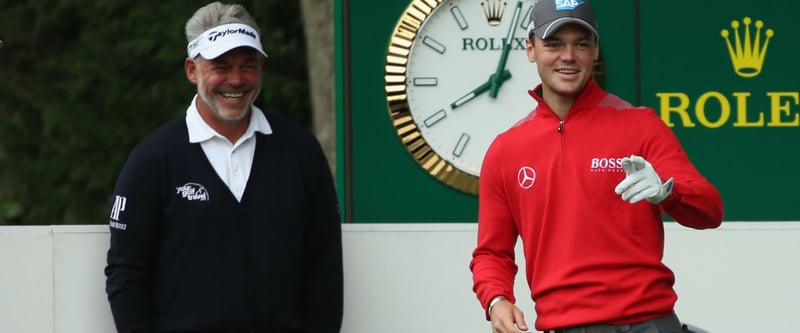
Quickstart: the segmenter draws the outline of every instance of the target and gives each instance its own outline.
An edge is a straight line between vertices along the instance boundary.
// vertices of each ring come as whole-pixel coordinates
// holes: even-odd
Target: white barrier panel
[[[349,224],[343,225],[345,276],[345,315],[342,333],[439,333],[444,332],[487,333],[491,330],[471,289],[471,274],[468,268],[477,228],[477,224]],[[679,298],[676,311],[683,321],[713,333],[800,332],[800,317],[795,314],[800,293],[800,270],[794,258],[800,251],[800,222],[727,222],[718,230],[696,231],[667,222],[665,261],[676,273]],[[0,333],[106,333],[114,331],[105,293],[103,269],[108,242],[108,227],[100,225],[77,226],[0,227]],[[519,303],[532,327],[535,317],[524,278],[518,278],[516,287]]]
[[[53,332],[54,322],[54,296],[53,245],[51,232],[50,228],[24,227],[3,227],[0,231],[0,284],[0,332],[7,333],[25,332],[40,333],[48,333]]]

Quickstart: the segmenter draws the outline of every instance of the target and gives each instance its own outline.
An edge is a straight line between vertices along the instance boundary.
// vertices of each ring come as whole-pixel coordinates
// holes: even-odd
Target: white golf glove
[[[616,194],[621,194],[623,200],[628,201],[633,204],[645,199],[652,204],[659,204],[668,197],[672,193],[673,178],[662,184],[661,179],[650,163],[640,156],[633,155],[622,159],[621,163],[627,177],[621,181],[615,188]]]

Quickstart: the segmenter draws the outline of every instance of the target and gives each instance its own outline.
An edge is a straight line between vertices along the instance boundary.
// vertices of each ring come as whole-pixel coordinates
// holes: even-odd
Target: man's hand
[[[523,315],[522,311],[508,300],[501,300],[492,307],[490,314],[493,333],[519,333],[520,331],[527,332],[528,328]]]
[[[615,192],[622,195],[622,199],[631,203],[636,203],[644,199],[653,204],[659,204],[668,197],[672,191],[673,180],[671,177],[666,183],[662,183],[661,179],[650,163],[640,156],[633,155],[622,159],[621,163],[627,177],[616,186]]]

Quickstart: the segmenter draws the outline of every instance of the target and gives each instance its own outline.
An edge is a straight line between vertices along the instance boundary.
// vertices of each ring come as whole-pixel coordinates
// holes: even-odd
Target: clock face
[[[398,134],[410,153],[426,171],[447,185],[468,193],[477,194],[477,181],[484,155],[494,138],[530,113],[537,106],[527,91],[540,83],[535,64],[529,63],[525,51],[526,28],[535,0],[436,0],[432,1],[415,1],[401,18],[390,43],[386,67],[386,90],[389,112]]]

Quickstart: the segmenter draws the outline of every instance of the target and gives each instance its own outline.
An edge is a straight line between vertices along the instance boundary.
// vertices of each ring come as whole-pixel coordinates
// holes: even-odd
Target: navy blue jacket
[[[111,241],[105,271],[107,278],[106,289],[118,332],[184,332],[207,331],[304,332],[339,332],[342,318],[343,288],[341,229],[336,195],[330,170],[319,144],[313,135],[289,121],[274,115],[267,115],[273,134],[256,133],[256,145],[252,168],[242,200],[238,202],[223,181],[218,177],[199,144],[189,143],[187,126],[183,116],[169,122],[143,140],[131,153],[120,175],[110,200],[111,214],[110,219]]]

